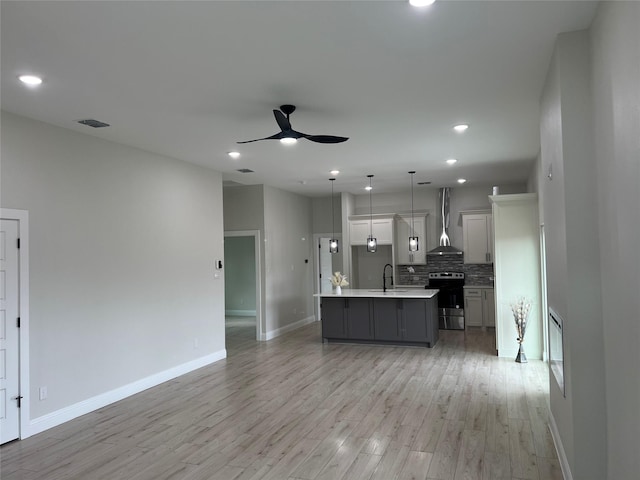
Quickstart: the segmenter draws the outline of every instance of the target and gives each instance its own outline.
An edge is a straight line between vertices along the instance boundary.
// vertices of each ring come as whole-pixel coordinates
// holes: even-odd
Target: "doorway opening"
[[[257,229],[249,231],[229,231],[224,233],[225,285],[225,330],[227,349],[242,349],[243,345],[261,340],[264,336],[263,329],[261,295],[260,242],[260,233]]]

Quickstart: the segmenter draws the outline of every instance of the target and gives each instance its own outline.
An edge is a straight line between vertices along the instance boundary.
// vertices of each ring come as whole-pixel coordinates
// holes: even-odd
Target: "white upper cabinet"
[[[413,231],[411,227],[411,215],[399,215],[396,219],[396,240],[394,245],[396,256],[396,264],[402,265],[409,264],[426,264],[426,251],[427,247],[426,228],[426,219],[423,213],[419,215],[414,215],[413,222]],[[409,252],[409,236],[417,236],[419,239],[419,251]]]
[[[488,264],[493,263],[494,254],[493,249],[493,225],[491,213],[470,213],[462,212],[463,241],[464,263],[469,264]]]
[[[370,220],[349,220],[350,232],[350,241],[351,245],[365,245],[370,232]]]
[[[350,217],[349,223],[350,231],[350,245],[366,245],[367,239],[372,231],[374,237],[379,245],[389,245],[393,244],[394,230],[394,215],[376,215],[370,216],[365,215],[361,216]]]

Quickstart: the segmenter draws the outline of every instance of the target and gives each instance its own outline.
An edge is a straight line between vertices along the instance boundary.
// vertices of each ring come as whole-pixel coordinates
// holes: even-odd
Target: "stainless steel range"
[[[461,272],[433,272],[428,274],[429,282],[428,288],[435,288],[439,289],[438,298],[439,329],[464,330],[465,326],[464,317],[464,281],[465,275]]]

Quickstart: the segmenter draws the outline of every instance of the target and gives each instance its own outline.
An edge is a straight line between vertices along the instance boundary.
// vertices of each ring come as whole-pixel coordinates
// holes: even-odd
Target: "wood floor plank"
[[[410,451],[401,470],[397,476],[397,480],[424,480],[427,478],[427,474],[433,455],[432,453],[422,452]]]
[[[314,323],[267,342],[255,342],[255,327],[230,326],[227,333],[227,358],[27,439],[0,447],[0,465],[3,480],[216,480],[390,480],[394,479],[481,480],[524,479],[557,480],[562,474],[548,428],[548,365],[537,361],[521,364],[495,357],[495,335],[491,330],[443,331],[435,348],[382,347],[369,345],[323,344],[319,324]]]
[[[455,474],[459,454],[462,443],[462,437],[464,429],[464,422],[449,420],[445,420],[429,469],[427,478],[440,480],[445,479],[453,479]]]
[[[370,480],[386,480],[393,479],[401,471],[405,464],[410,451],[409,447],[404,446],[392,443],[390,443],[377,466]]]
[[[365,440],[361,438],[349,438],[342,443],[333,456],[325,465],[314,480],[335,480],[343,478],[346,473],[364,447]]]
[[[483,460],[483,480],[510,480],[512,479],[509,453],[485,452]]]
[[[462,436],[462,442],[455,473],[454,480],[478,480],[482,478],[483,474],[483,470],[485,447],[485,436],[484,432],[475,430],[464,430]]]
[[[373,474],[382,457],[381,455],[368,454],[361,451],[356,457],[354,461],[342,477],[343,480],[369,480]]]
[[[535,451],[533,436],[529,422],[525,420],[515,419],[509,419],[510,451],[511,467],[513,476],[523,479],[534,480],[539,480],[538,460]]]

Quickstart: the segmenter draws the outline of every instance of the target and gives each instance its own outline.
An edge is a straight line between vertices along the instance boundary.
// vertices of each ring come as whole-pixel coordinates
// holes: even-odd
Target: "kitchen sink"
[[[406,292],[409,290],[403,289],[399,289],[389,288],[385,291],[390,292]],[[383,293],[383,289],[370,289],[369,292],[376,292]]]

